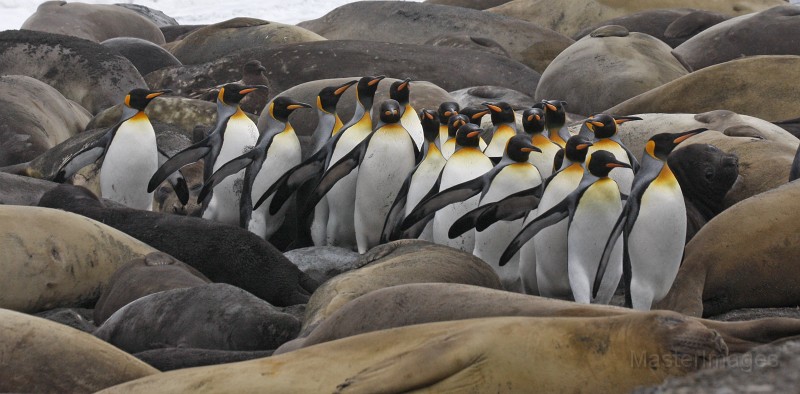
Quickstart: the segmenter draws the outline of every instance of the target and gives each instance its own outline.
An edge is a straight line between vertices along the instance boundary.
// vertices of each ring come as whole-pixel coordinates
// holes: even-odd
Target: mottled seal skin
[[[673,9],[656,9],[644,11],[609,19],[583,29],[573,37],[578,40],[598,28],[605,25],[620,25],[626,27],[629,31],[644,33],[654,37],[664,42],[671,47],[675,48],[702,31],[716,24],[728,19],[728,17],[720,13],[702,10],[683,8]]]
[[[745,15],[720,23],[700,33],[676,48],[673,52],[678,59],[690,70],[698,70],[713,65],[747,56],[766,55],[800,55],[800,50],[790,37],[797,37],[800,33],[800,8],[793,4],[787,4],[768,9],[757,13]],[[763,26],[769,26],[768,30]]]
[[[192,140],[194,128],[199,125],[211,129],[216,121],[216,104],[207,101],[180,97],[161,96],[149,104],[145,111],[151,122],[160,122],[177,126],[178,130]],[[87,129],[98,128],[106,128],[112,126],[118,121],[122,111],[122,104],[117,104],[97,114],[87,125]]]
[[[112,314],[134,300],[147,295],[167,290],[200,286],[212,282],[201,273],[191,267],[162,252],[148,254],[143,257],[132,260],[121,267],[113,274],[95,306],[93,313],[94,324],[99,326]]]
[[[277,356],[222,366],[203,367],[171,372],[141,379],[108,389],[102,393],[141,393],[159,390],[182,392],[198,387],[210,392],[221,391],[252,392],[268,387],[274,393],[304,392],[349,393],[373,392],[377,386],[386,394],[414,391],[439,392],[524,392],[541,393],[564,392],[574,393],[627,392],[639,385],[659,383],[669,377],[690,373],[727,354],[727,347],[718,333],[677,313],[661,311],[601,318],[552,318],[502,317],[423,324],[359,335]]]
[[[710,220],[725,209],[724,200],[725,196],[732,187],[738,178],[738,157],[733,154],[729,154],[712,145],[704,144],[694,144],[674,151],[669,155],[668,164],[680,185],[686,206],[687,222],[686,243]]]
[[[797,257],[800,252],[800,182],[791,182],[780,187],[760,194],[743,201],[727,209],[706,224],[686,246],[683,263],[669,293],[654,308],[674,310],[692,316],[712,316],[736,309],[766,307],[792,307],[800,305],[800,289],[796,281],[798,270]]]
[[[424,0],[425,3],[437,4],[450,6],[454,6],[479,10],[483,10],[503,4],[508,2],[511,0]]]
[[[160,28],[162,32],[168,45],[176,41],[180,40],[193,31],[209,25],[176,25],[174,26],[165,26]]]
[[[147,18],[157,25],[160,29],[166,27],[179,25],[179,23],[173,18],[165,14],[164,12],[141,5],[137,4],[121,3],[117,3],[116,6],[122,7],[134,11]]]
[[[3,334],[0,338],[0,392],[38,392],[43,393],[92,392],[132,380],[157,373],[157,370],[132,356],[94,337],[90,334],[44,319],[0,308],[0,330]]]
[[[113,5],[91,4],[77,2],[55,1],[48,1],[40,4],[36,12],[23,23],[21,29],[33,30],[72,36],[97,42],[101,42],[110,38],[119,37],[133,37],[145,39],[159,45],[165,43],[164,37],[159,28],[152,20],[135,11],[126,8]]]
[[[0,167],[26,162],[31,160],[48,149],[76,134],[83,131],[90,118],[90,114],[78,104],[65,98],[60,92],[45,83],[29,77],[20,75],[0,75]]]
[[[448,91],[478,85],[498,85],[526,92],[534,92],[540,75],[525,65],[507,57],[490,54],[482,51],[411,44],[399,44],[368,41],[329,40],[258,48],[243,49],[214,61],[201,64],[161,69],[147,75],[146,79],[150,88],[171,89],[175,95],[187,95],[225,82],[239,80],[239,69],[245,62],[255,59],[268,66],[267,76],[270,81],[270,86],[275,95],[301,83],[322,79],[381,74],[394,78],[428,81]],[[458,59],[458,61],[444,61],[444,59]]]
[[[299,348],[370,332],[412,325],[444,321],[506,316],[550,317],[606,317],[641,313],[631,309],[605,305],[593,304],[589,305],[468,285],[447,283],[417,283],[390,287],[373,291],[355,299],[340,309],[313,331],[308,337],[288,342],[275,351],[276,355]],[[789,318],[767,318],[753,321],[735,322],[722,322],[711,320],[695,319],[708,328],[718,331],[728,345],[731,353],[741,353],[760,345],[800,334],[800,320]]]
[[[0,294],[0,308],[30,313],[62,307],[76,307],[94,304],[113,273],[126,261],[156,251],[151,247],[113,228],[82,216],[57,210],[38,207],[0,205],[0,258],[0,286],[3,290]]]
[[[538,102],[531,96],[516,90],[497,86],[477,86],[450,92],[454,100],[459,104],[461,108],[470,107],[480,107],[485,102],[504,102],[508,103],[516,110],[523,110],[531,107]]]
[[[297,25],[315,32],[331,40],[368,40],[392,43],[423,44],[435,37],[445,34],[462,34],[466,32],[471,36],[491,39],[504,48],[512,58],[541,73],[557,54],[573,43],[572,39],[540,25],[515,18],[509,18],[472,9],[427,3],[391,1],[365,1],[345,4],[317,19],[302,22]],[[439,59],[442,64],[459,57],[444,56]],[[469,64],[462,61],[455,61],[461,64]]]
[[[180,66],[182,63],[170,53],[161,47],[149,41],[137,38],[129,37],[119,37],[106,40],[100,43],[104,46],[115,51],[132,62],[142,76],[158,69],[171,66]]]
[[[306,315],[300,337],[307,336],[317,326],[337,310],[359,296],[378,289],[402,284],[415,283],[438,282],[471,284],[496,289],[502,289],[502,284],[493,269],[484,262],[471,254],[456,249],[419,240],[400,240],[374,247],[364,254],[358,264],[363,267],[337,276],[322,284],[312,296],[306,307]]]
[[[0,75],[24,75],[40,80],[55,88],[66,98],[76,102],[93,114],[121,102],[131,89],[148,87],[139,73],[130,61],[97,43],[69,36],[28,30],[8,30],[0,33]]]
[[[494,40],[489,38],[464,34],[452,33],[448,33],[432,37],[423,44],[435,46],[442,46],[486,51],[498,55],[511,57],[504,47]]]
[[[213,283],[195,287],[174,289],[151,294],[133,301],[112,314],[93,334],[117,347],[130,353],[135,353],[157,348],[176,347],[242,351],[270,350],[295,337],[301,325],[296,317],[285,313],[259,298],[237,287],[220,283]]]
[[[62,185],[43,196],[40,205],[66,210],[95,219],[132,236],[166,253],[195,268],[212,281],[231,284],[239,287],[276,306],[285,306],[306,303],[318,284],[302,272],[269,243],[244,229],[198,218],[123,208],[108,208],[86,189],[69,185]]]
[[[691,8],[720,13],[727,16],[736,16],[761,11],[773,6],[785,4],[783,0],[708,0],[700,2],[692,0],[644,0],[638,1],[616,0],[578,0],[553,2],[549,0],[514,0],[486,11],[533,22],[571,37],[586,26],[590,26],[600,21],[606,20],[644,11],[658,9]]]
[[[619,103],[688,74],[688,72],[672,54],[669,46],[657,39],[643,33],[631,32],[621,26],[604,26],[593,31],[589,36],[585,36],[559,54],[542,74],[535,95],[536,100],[558,98],[568,102],[568,109],[572,112],[587,115],[600,112]]]
[[[134,354],[135,357],[163,372],[180,369],[202,366],[223,364],[268,357],[273,354],[273,350],[249,351],[232,351],[208,349],[188,348],[161,348],[144,351]]]
[[[696,113],[716,110],[721,108],[741,114],[748,115],[770,121],[778,121],[797,117],[797,108],[793,103],[800,101],[800,92],[789,81],[800,79],[800,56],[784,56],[773,55],[748,57],[710,66],[681,77],[622,102],[603,112],[621,115],[658,112],[673,113]]]
[[[209,62],[228,55],[237,50],[256,47],[324,40],[325,38],[301,27],[273,22],[252,18],[244,18],[240,17],[203,27],[191,32],[173,46],[170,50],[183,64],[197,64]]]

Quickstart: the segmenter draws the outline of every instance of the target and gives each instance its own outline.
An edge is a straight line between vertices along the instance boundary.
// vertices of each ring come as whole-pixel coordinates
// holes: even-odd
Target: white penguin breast
[[[406,207],[405,212],[407,216],[413,209],[430,190],[438,177],[446,162],[440,151],[430,151],[423,161],[417,168],[412,177],[407,194]]]
[[[248,118],[243,118],[235,116],[228,121],[224,134],[223,143],[220,152],[213,169],[215,171],[229,161],[247,152],[252,149],[258,139],[259,133],[255,124]]]
[[[276,135],[270,145],[262,166],[254,181],[252,192],[253,201],[255,201],[279,178],[287,171],[301,162],[301,147],[298,139],[296,135],[293,131],[285,131]]]
[[[136,209],[150,209],[152,202],[152,193],[147,193],[147,186],[150,176],[158,169],[158,157],[155,133],[147,117],[140,118],[137,116],[121,124],[118,129],[106,153],[102,166],[100,175],[101,191],[102,196]]]

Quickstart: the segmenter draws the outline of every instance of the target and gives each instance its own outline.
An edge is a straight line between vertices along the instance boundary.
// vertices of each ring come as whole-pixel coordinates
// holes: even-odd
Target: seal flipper
[[[463,342],[469,338],[463,338],[459,333],[445,336],[441,335],[433,338],[426,343],[421,344],[417,348],[383,360],[367,368],[348,378],[336,387],[335,393],[373,393],[379,386],[382,392],[406,392],[428,388],[446,379],[463,371],[483,359],[480,354],[467,354]],[[409,370],[418,371],[413,374],[407,374]],[[448,362],[441,362],[444,358]]]
[[[503,253],[499,261],[499,266],[504,266],[521,248],[526,243],[537,234],[541,230],[557,223],[571,216],[571,212],[574,201],[579,194],[574,192],[547,211],[541,214],[523,228],[511,242]]]
[[[512,221],[526,216],[529,212],[538,207],[541,197],[542,184],[535,187],[527,189],[510,195],[503,199],[491,204],[487,204],[487,209],[475,220],[475,228],[479,231],[483,231],[490,226],[498,221]]]

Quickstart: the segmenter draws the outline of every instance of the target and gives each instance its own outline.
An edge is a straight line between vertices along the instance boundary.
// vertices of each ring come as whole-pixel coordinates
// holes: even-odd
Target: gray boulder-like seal
[[[172,289],[148,295],[126,305],[109,317],[93,334],[97,337],[129,353],[135,353],[157,348],[181,347],[224,350],[270,350],[295,337],[300,328],[300,322],[296,317],[285,313],[259,298],[239,288],[227,284],[217,283],[188,288]]]
[[[179,23],[173,18],[167,15],[163,12],[143,5],[128,3],[117,3],[116,6],[122,7],[136,12],[152,21],[154,23],[160,28],[179,25]]]
[[[126,8],[113,5],[97,4],[90,4],[78,2],[54,1],[47,1],[40,4],[36,12],[23,23],[21,29],[47,32],[72,36],[97,42],[101,42],[110,38],[119,37],[135,37],[144,39],[160,45],[165,43],[164,37],[159,28],[152,20],[135,11]]]
[[[0,205],[23,205],[30,206],[37,205],[39,200],[43,194],[53,188],[57,187],[60,184],[53,182],[4,172],[0,171]]]
[[[178,66],[182,64],[177,58],[161,47],[149,41],[132,37],[116,37],[101,42],[102,45],[120,54],[132,62],[142,76],[161,68],[172,66]]]
[[[0,33],[0,75],[25,75],[39,80],[55,88],[66,98],[76,102],[93,114],[121,102],[130,90],[137,88],[147,89],[147,85],[133,64],[124,57],[97,43],[65,35],[27,30],[8,30]]]
[[[0,75],[0,167],[26,162],[31,160],[50,148],[74,135],[83,131],[91,116],[83,107],[65,97],[58,91],[45,83],[30,77],[19,75]]]
[[[342,5],[318,19],[302,22],[298,25],[315,32],[331,40],[364,40],[408,44],[423,44],[436,37],[446,34],[462,34],[467,33],[471,36],[488,38],[496,42],[510,54],[511,58],[541,73],[557,54],[573,43],[572,39],[540,25],[515,18],[511,18],[467,8],[446,6],[428,3],[393,1],[361,1]],[[439,59],[443,65],[452,59],[462,65],[470,63],[456,57],[444,56]],[[381,26],[377,30],[372,26]]]
[[[479,10],[483,10],[503,4],[508,2],[511,0],[424,0],[425,3],[437,4],[450,6],[454,6]]]
[[[459,104],[461,108],[472,107],[480,107],[486,102],[506,102],[514,108],[518,110],[527,109],[538,103],[533,97],[529,95],[516,90],[498,86],[488,86],[484,85],[462,89],[450,92],[454,100]]]
[[[494,55],[481,51],[423,45],[387,43],[370,41],[329,40],[259,48],[243,49],[214,61],[202,64],[161,69],[147,75],[146,80],[151,88],[170,89],[177,95],[186,95],[229,81],[240,79],[239,68],[249,60],[258,60],[267,66],[271,89],[276,94],[302,83],[322,79],[381,74],[394,78],[428,81],[448,91],[479,85],[497,85],[519,90],[523,92],[534,92],[540,75],[523,64],[503,56]],[[281,67],[271,67],[275,63]],[[446,59],[459,59],[452,62]],[[469,64],[468,68],[462,65]]]
[[[95,306],[93,316],[95,325],[101,325],[109,316],[129,303],[144,296],[162,291],[174,289],[200,286],[212,282],[201,273],[187,264],[183,263],[164,253],[150,253],[143,257],[135,259],[122,266],[113,274]]]
[[[285,306],[306,303],[318,284],[302,272],[270,244],[247,230],[199,218],[122,208],[108,208],[86,189],[69,185],[62,185],[43,196],[40,205],[66,210],[95,219],[130,235],[166,253],[195,268],[212,281],[226,283],[239,287],[277,306]]]
[[[132,354],[137,358],[163,372],[180,369],[211,365],[224,364],[260,358],[268,357],[273,354],[273,350],[247,351],[236,351],[194,348],[158,348]]]
[[[767,55],[800,55],[800,48],[791,39],[800,35],[800,9],[794,4],[787,4],[768,9],[757,13],[740,16],[716,25],[702,32],[674,49],[673,54],[690,70],[698,70],[713,65],[748,56]]]

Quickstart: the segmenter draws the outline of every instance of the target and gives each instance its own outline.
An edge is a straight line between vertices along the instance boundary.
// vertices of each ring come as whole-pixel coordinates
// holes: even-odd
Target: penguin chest
[[[539,148],[542,152],[531,152],[529,158],[529,162],[536,166],[539,170],[542,177],[547,178],[553,173],[554,161],[556,154],[561,150],[558,146],[541,134],[537,134],[532,137],[531,142],[535,147]]]
[[[370,134],[372,125],[368,114],[364,114],[366,115],[358,122],[342,132],[343,134],[337,142],[336,146],[332,155],[328,168],[352,150],[357,145],[361,142]]]
[[[481,200],[481,205],[498,201],[514,193],[530,188],[538,186],[542,181],[539,171],[531,163],[517,163],[511,164],[502,169],[494,178],[486,193]]]
[[[562,171],[548,183],[541,200],[538,208],[540,212],[544,212],[557,204],[578,187],[582,178],[584,170],[580,164],[574,163]]]
[[[417,117],[415,109],[409,105],[405,105],[405,110],[401,118],[400,123],[413,140],[417,148],[421,148],[423,143],[425,142],[424,138],[424,134],[421,123],[418,117]]]
[[[225,164],[229,161],[249,151],[255,145],[259,135],[257,127],[250,119],[243,115],[241,116],[234,115],[227,123],[224,133],[222,146],[218,157],[214,165],[213,170],[215,171]]]
[[[147,193],[147,185],[149,178],[158,168],[158,157],[155,133],[147,117],[143,113],[133,117],[120,125],[106,153],[102,166],[100,175],[101,193],[103,197],[111,199],[133,208],[142,209],[150,209],[152,205],[152,193]]]
[[[280,133],[275,136],[269,147],[263,164],[254,182],[252,190],[252,197],[255,199],[259,198],[271,185],[287,171],[301,162],[301,147],[298,138],[293,130],[288,130]]]
[[[454,153],[445,165],[439,190],[443,190],[459,183],[476,178],[481,175],[490,170],[493,166],[490,159],[478,149],[472,148],[463,148]]]
[[[609,178],[602,178],[587,188],[577,204],[572,220],[569,225],[568,236],[569,259],[571,264],[575,262],[583,265],[596,267],[601,256],[611,231],[622,210],[622,206],[618,187],[614,181]],[[587,272],[592,272],[590,268]]]
[[[357,198],[359,202],[373,200],[380,206],[374,208],[385,208],[387,212],[409,172],[414,168],[414,142],[402,126],[396,124],[385,126],[378,130],[370,140],[364,158],[359,167],[357,182]]]
[[[483,152],[490,157],[499,157],[503,155],[507,143],[509,139],[516,135],[516,131],[510,126],[506,124],[500,124],[494,132],[494,133],[490,142]]]
[[[430,148],[427,155],[417,168],[412,176],[407,193],[406,208],[405,213],[409,214],[413,209],[429,191],[435,182],[444,166],[446,161],[435,145],[431,144]]]

